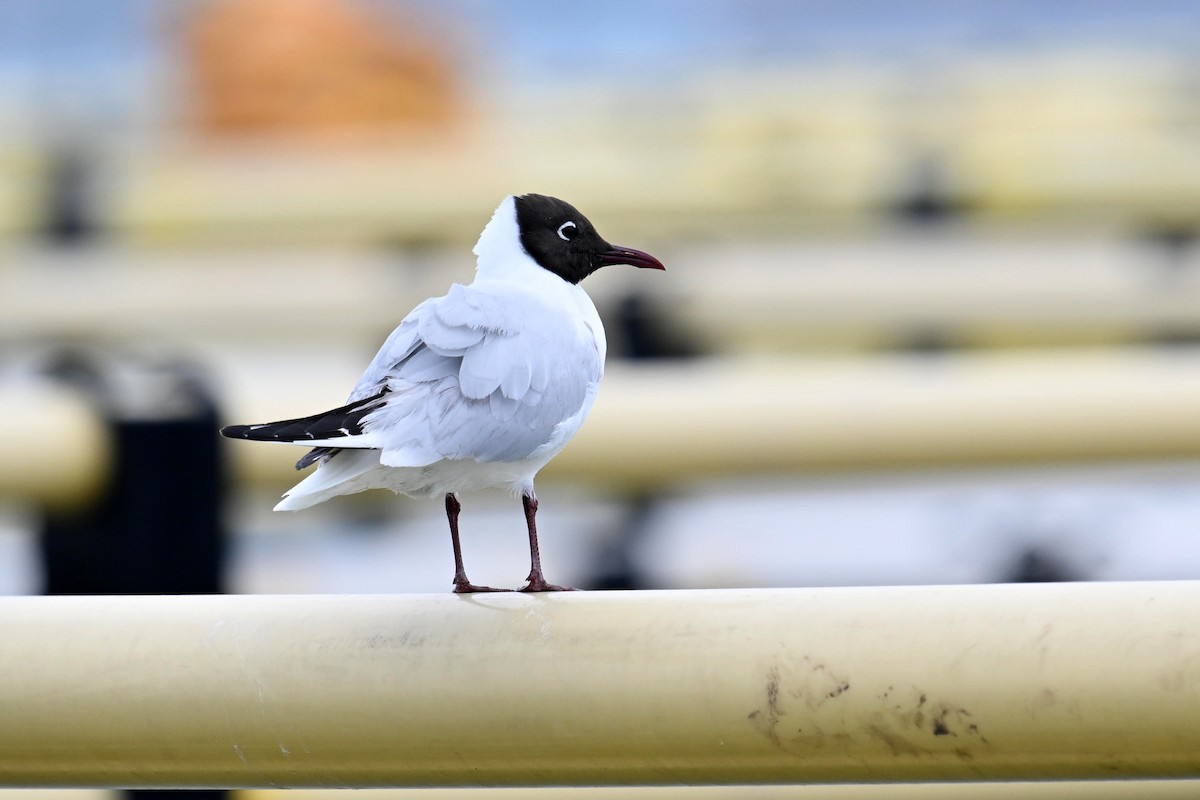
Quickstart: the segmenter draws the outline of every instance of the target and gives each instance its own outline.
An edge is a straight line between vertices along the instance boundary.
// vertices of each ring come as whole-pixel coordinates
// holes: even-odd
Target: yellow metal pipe
[[[1200,427],[1194,420],[1200,404],[1200,353],[1119,350],[947,356],[935,359],[897,356],[840,360],[767,359],[637,367],[614,364],[591,415],[576,439],[543,472],[545,479],[585,479],[615,489],[648,490],[726,474],[1154,458],[1200,457]],[[0,461],[0,496],[20,496],[57,506],[81,505],[94,496],[107,476],[111,454],[102,422],[79,398],[63,389],[0,391],[2,419],[22,419],[5,444],[9,457]],[[310,382],[314,373],[340,375],[346,386],[355,380],[344,362],[322,368],[276,371],[248,386],[244,379],[229,386],[229,421],[263,421],[305,414],[341,401],[322,381],[319,397]],[[239,480],[284,490],[298,478],[292,466],[302,451],[294,446],[230,443],[233,470]]]
[[[894,237],[757,245],[708,243],[697,249],[663,246],[672,269],[667,279],[648,282],[634,272],[608,271],[587,283],[600,308],[611,308],[629,292],[650,292],[665,318],[693,332],[717,352],[810,350],[835,351],[888,348],[931,337],[962,346],[1130,342],[1166,334],[1195,332],[1200,321],[1200,280],[1194,279],[1200,260],[1194,254],[1169,276],[1167,255],[1117,240],[1004,239],[954,236],[931,240]],[[297,343],[324,348],[332,342],[368,348],[398,322],[398,314],[470,275],[471,259],[466,244],[410,261],[382,251],[342,248],[154,250],[101,249],[67,253],[33,250],[0,264],[0,338],[84,338],[182,340],[201,347]],[[476,231],[482,217],[444,210],[422,222],[461,227],[458,234]],[[338,319],[338,325],[312,325],[312,319]],[[729,264],[739,264],[737,280],[730,280]],[[397,208],[388,207],[389,219],[398,220]],[[605,229],[630,229],[615,221]]]
[[[113,446],[106,424],[81,395],[46,383],[11,386],[0,392],[0,419],[15,423],[4,426],[5,457],[0,460],[0,496],[19,498],[53,511],[72,511],[86,506],[100,495],[108,479]]]
[[[875,784],[758,786],[753,785],[654,787],[427,788],[423,789],[249,789],[234,793],[235,800],[1131,800],[1193,800],[1200,795],[1200,781],[1178,780],[1125,780],[1121,781],[1060,781],[1054,782]],[[101,789],[0,789],[0,800],[120,800],[116,792]]]
[[[477,786],[962,781],[1200,777],[1200,582],[601,593],[522,595],[69,597],[0,598],[0,784],[26,786]]]
[[[239,800],[1132,800],[1194,800],[1200,796],[1200,781],[1164,780],[1160,781],[1076,781],[988,783],[801,785],[773,786],[590,787],[565,789],[561,787],[498,789],[494,788],[337,790],[308,790],[299,797],[291,790],[247,790],[239,795]],[[9,800],[1,791],[0,800]]]
[[[544,470],[545,477],[602,478],[613,485],[647,488],[733,473],[814,471],[1153,458],[1200,457],[1200,426],[1195,419],[1200,403],[1200,353],[1117,350],[923,357],[903,356],[833,360],[771,359],[615,368],[602,387],[594,410],[574,441]]]
[[[654,490],[721,475],[966,465],[981,465],[1200,457],[1200,427],[1195,420],[1200,403],[1200,353],[1145,350],[1063,351],[1037,353],[820,359],[777,358],[636,366],[613,364],[590,416],[576,438],[542,473],[543,479],[585,480],[614,489]],[[310,402],[312,368],[262,378],[262,384],[234,387],[238,402],[230,414],[240,421],[263,421],[301,415],[336,401]],[[298,479],[292,467],[301,451],[291,446],[239,442],[229,445],[239,479],[284,490]]]

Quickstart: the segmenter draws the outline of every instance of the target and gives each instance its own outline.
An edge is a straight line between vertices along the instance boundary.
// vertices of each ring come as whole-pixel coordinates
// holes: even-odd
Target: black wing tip
[[[220,429],[221,435],[230,438],[256,441],[275,442],[292,442],[315,438],[313,433],[304,431],[292,432],[287,430],[306,420],[290,420],[278,422],[252,425],[239,425],[227,426]]]
[[[295,421],[287,421],[283,422],[252,425],[237,425],[227,426],[220,429],[220,434],[228,438],[258,441],[294,441],[290,438],[283,438],[279,435],[281,428],[292,425]]]
[[[363,433],[362,425],[364,418],[383,404],[390,390],[386,386],[376,394],[353,402],[345,406],[306,417],[254,425],[234,425],[221,428],[220,432],[224,437],[257,441],[302,443],[308,440],[345,438]]]
[[[248,434],[251,426],[245,425],[233,425],[222,427],[219,432],[223,436],[229,438],[239,438],[243,439],[248,438]]]

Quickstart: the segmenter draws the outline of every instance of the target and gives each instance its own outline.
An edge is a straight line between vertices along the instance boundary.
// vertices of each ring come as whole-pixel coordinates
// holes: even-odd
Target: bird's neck
[[[517,222],[514,197],[510,195],[504,199],[496,209],[491,219],[483,230],[473,250],[478,259],[477,268],[481,272],[490,268],[500,268],[517,256],[528,257],[520,243],[520,234]]]
[[[558,276],[546,270],[527,253],[521,243],[514,198],[508,195],[500,204],[481,234],[473,250],[477,258],[476,281],[492,281],[509,282],[535,290],[556,290],[559,284],[569,285]]]

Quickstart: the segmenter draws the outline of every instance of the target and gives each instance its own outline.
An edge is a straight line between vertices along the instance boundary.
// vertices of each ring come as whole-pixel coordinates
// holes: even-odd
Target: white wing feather
[[[393,332],[351,393],[351,402],[376,393],[385,386],[390,390],[386,403],[363,420],[364,435],[327,442],[333,447],[371,446],[382,450],[380,464],[396,467],[422,467],[443,459],[471,459],[482,462],[523,460],[551,441],[557,426],[579,413],[602,374],[602,358],[589,329],[570,314],[554,310],[534,294],[509,286],[455,285],[446,296],[422,302]]]

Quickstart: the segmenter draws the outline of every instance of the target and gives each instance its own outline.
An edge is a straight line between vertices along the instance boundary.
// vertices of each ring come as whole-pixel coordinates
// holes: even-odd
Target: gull
[[[523,592],[570,590],[547,582],[542,571],[536,525],[535,475],[574,437],[592,407],[603,374],[607,344],[600,317],[580,281],[603,266],[618,264],[663,270],[663,263],[644,251],[609,244],[572,204],[538,193],[506,197],[496,209],[473,250],[478,262],[473,283],[452,285],[446,295],[421,302],[391,333],[351,392],[346,405],[310,416],[275,422],[224,427],[220,433],[231,438],[299,444],[314,448],[295,464],[299,471],[316,463],[317,469],[285,494],[275,510],[300,510],[339,496],[382,487],[412,497],[444,497],[455,563],[454,592],[507,591],[470,583],[466,575],[459,536],[460,493],[501,486],[521,497],[528,533],[531,568]]]

